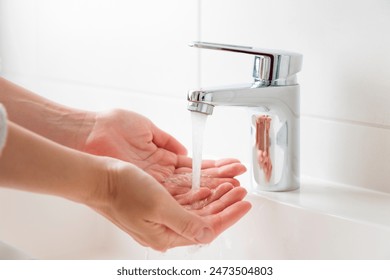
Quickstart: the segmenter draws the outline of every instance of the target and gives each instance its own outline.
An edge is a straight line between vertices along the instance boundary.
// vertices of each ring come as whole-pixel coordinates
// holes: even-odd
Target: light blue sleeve
[[[5,108],[0,103],[0,156],[6,142],[7,130],[7,116]]]

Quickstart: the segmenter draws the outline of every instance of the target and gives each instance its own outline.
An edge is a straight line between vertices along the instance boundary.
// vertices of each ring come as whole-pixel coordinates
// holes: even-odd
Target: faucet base
[[[278,106],[268,106],[265,111],[263,107],[254,107],[249,109],[251,125],[251,155],[252,161],[251,165],[252,187],[253,191],[291,191],[300,188],[300,141],[299,137],[300,133],[299,107],[297,105],[294,110],[289,109]],[[289,93],[293,95],[294,99],[299,100],[299,86]]]

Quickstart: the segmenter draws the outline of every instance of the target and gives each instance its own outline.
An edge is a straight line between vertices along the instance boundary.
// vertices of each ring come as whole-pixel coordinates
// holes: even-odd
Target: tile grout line
[[[390,129],[390,124],[385,124],[373,123],[361,121],[352,120],[340,118],[332,117],[328,117],[310,114],[305,114],[301,115],[301,118],[313,119],[331,122],[339,123],[357,126],[362,126],[374,128],[383,129]]]

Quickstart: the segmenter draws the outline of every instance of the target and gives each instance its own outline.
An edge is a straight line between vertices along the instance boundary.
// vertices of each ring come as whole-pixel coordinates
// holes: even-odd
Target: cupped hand
[[[99,113],[94,116],[94,124],[83,146],[83,151],[98,155],[108,156],[132,163],[139,167],[152,176],[159,182],[164,185],[169,192],[173,195],[187,192],[191,187],[191,175],[192,159],[186,155],[187,153],[185,147],[173,137],[155,126],[150,120],[143,116],[133,112],[119,109],[115,110]],[[234,177],[243,173],[247,170],[238,160],[232,159],[217,160],[219,161],[209,160],[203,161],[202,166],[201,186],[210,188],[214,188],[227,181],[236,187],[240,184]]]
[[[91,207],[105,216],[141,244],[160,251],[179,246],[210,243],[222,232],[233,224],[250,210],[250,203],[242,200],[247,193],[243,187],[235,187],[229,183],[225,183],[214,189],[202,188],[196,192],[190,192],[173,197],[167,190],[152,177],[133,165],[117,161],[110,169],[106,186],[98,188],[98,193],[90,203]]]

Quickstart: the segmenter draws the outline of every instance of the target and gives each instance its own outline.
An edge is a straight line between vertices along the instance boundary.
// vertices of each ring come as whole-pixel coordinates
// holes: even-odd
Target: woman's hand
[[[233,224],[249,211],[250,207],[249,202],[242,201],[247,192],[239,186],[235,188],[229,183],[222,184],[213,191],[207,188],[202,188],[197,192],[178,195],[174,198],[152,177],[133,165],[118,161],[114,161],[109,170],[107,179],[108,185],[97,189],[103,191],[89,201],[89,205],[130,235],[142,245],[151,247],[156,250],[163,251],[173,247],[195,244],[202,244],[209,243],[227,228]]]
[[[108,156],[132,163],[139,167],[152,176],[167,188],[172,195],[188,192],[191,186],[192,159],[187,156],[187,152],[184,146],[178,142],[175,138],[156,127],[150,120],[143,116],[133,112],[118,109],[93,115],[95,120],[81,149],[91,154]],[[226,181],[236,186],[240,184],[234,177],[243,173],[247,170],[238,160],[232,159],[225,159],[216,161],[212,160],[203,161],[202,167],[201,186],[206,186],[213,189]]]

